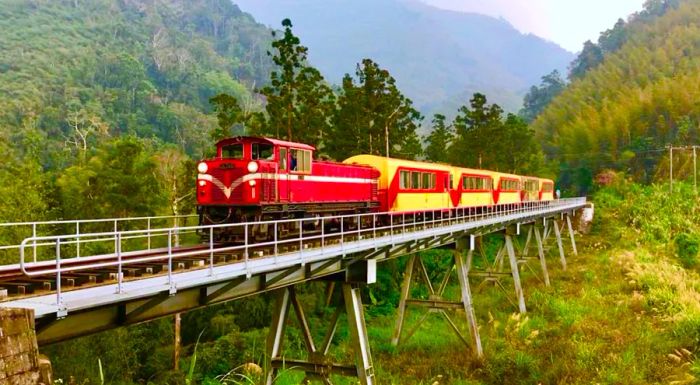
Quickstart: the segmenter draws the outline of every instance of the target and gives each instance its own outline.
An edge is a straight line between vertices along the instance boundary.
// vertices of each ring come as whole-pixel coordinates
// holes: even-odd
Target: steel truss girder
[[[294,266],[281,270],[264,273],[250,277],[237,277],[224,281],[216,281],[191,288],[180,288],[172,294],[166,289],[161,292],[152,293],[140,298],[116,299],[112,304],[95,307],[87,306],[71,312],[68,317],[58,319],[55,313],[36,318],[37,328],[37,337],[39,345],[46,345],[123,326],[147,321],[264,292],[312,280],[316,280],[343,272],[351,264],[360,259],[376,259],[380,261],[396,258],[416,251],[429,248],[450,247],[460,239],[472,235],[481,235],[503,230],[508,227],[517,224],[535,223],[539,226],[547,224],[542,234],[543,245],[553,231],[548,222],[554,222],[554,217],[566,218],[570,213],[555,212],[544,216],[540,215],[484,226],[470,230],[462,230],[435,237],[426,242],[417,243],[413,240],[381,248],[336,257],[321,261],[308,263],[302,268]]]
[[[444,275],[437,289],[433,286],[426,268],[420,256],[414,254],[409,257],[404,275],[397,318],[392,340],[393,346],[398,346],[400,342],[408,340],[426,319],[431,312],[440,314],[463,343],[475,353],[477,357],[483,357],[483,352],[473,307],[471,293],[467,276],[468,273],[462,252],[467,244],[462,237],[456,243],[454,254],[454,263]],[[429,300],[410,298],[410,292],[413,281],[412,277],[417,266],[420,274],[430,293]],[[402,337],[406,311],[409,305],[428,308],[413,328]],[[446,311],[449,310],[464,310],[468,321],[471,338],[471,344],[466,338]],[[461,301],[452,301],[444,298],[444,292],[452,275],[452,270],[456,270],[461,290]]]
[[[357,377],[361,385],[372,385],[375,381],[374,369],[372,361],[359,288],[355,285],[344,282],[342,286],[344,305],[350,333],[350,338],[355,357],[355,365],[348,365],[333,363],[328,355],[333,338],[337,329],[339,319],[343,306],[338,306],[330,322],[321,346],[317,347],[310,330],[307,318],[302,305],[297,297],[295,285],[280,289],[276,292],[277,296],[267,343],[265,380],[267,385],[272,385],[277,378],[279,369],[298,370],[305,372],[305,377],[302,382],[320,381],[324,384],[331,384],[331,374]],[[307,360],[295,359],[289,359],[283,356],[283,343],[291,307],[293,308],[299,326],[302,332],[307,352]]]

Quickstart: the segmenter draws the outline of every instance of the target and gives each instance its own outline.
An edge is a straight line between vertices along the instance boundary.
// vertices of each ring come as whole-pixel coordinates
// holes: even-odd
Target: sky
[[[421,0],[426,3],[440,8],[460,11],[480,13],[505,19],[521,32],[534,34],[556,43],[572,52],[579,52],[586,40],[597,41],[600,32],[612,27],[618,18],[626,19],[628,15],[641,10],[644,0]]]

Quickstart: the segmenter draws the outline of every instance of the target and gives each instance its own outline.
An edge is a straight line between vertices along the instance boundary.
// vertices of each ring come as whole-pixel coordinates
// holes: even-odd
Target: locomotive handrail
[[[251,249],[270,247],[265,258],[269,258],[275,267],[279,256],[299,254],[298,263],[305,264],[304,253],[305,245],[309,246],[311,242],[319,242],[321,248],[332,245],[340,248],[345,253],[346,242],[388,236],[394,243],[394,237],[436,226],[445,226],[482,220],[484,225],[514,219],[510,216],[521,214],[518,218],[534,214],[540,215],[580,208],[586,203],[586,198],[570,198],[543,202],[537,201],[487,206],[479,212],[475,207],[453,208],[448,212],[444,209],[407,213],[367,213],[331,216],[318,218],[305,218],[226,224],[218,224],[137,230],[109,231],[96,233],[68,234],[29,237],[21,241],[19,269],[27,277],[56,276],[56,304],[60,310],[63,302],[61,274],[94,269],[117,268],[116,281],[117,293],[123,293],[123,269],[129,265],[163,261],[163,271],[167,259],[167,280],[171,294],[176,291],[173,276],[173,263],[179,259],[196,256],[208,256],[209,275],[214,276],[214,253],[240,253],[246,276],[250,279],[252,272],[250,267]],[[114,241],[114,253],[101,256],[82,257],[81,264],[65,265],[66,260],[80,257],[67,258],[61,255],[61,246],[78,243]],[[167,248],[154,250],[148,249],[152,254],[144,255],[137,251],[122,252],[123,241],[135,237],[167,237]],[[243,244],[223,245],[215,243],[213,233],[217,229],[242,227],[245,238]],[[55,246],[55,262],[27,262],[27,249],[33,249],[35,255],[38,245]],[[174,238],[180,234],[195,231],[209,236],[208,242],[179,249]],[[259,225],[273,226],[274,239],[259,241],[248,237],[250,227]],[[298,235],[278,240],[278,229],[281,224],[297,222],[299,231]],[[303,234],[304,223],[321,220],[321,233]],[[402,218],[401,222],[390,220],[388,224],[378,224],[376,217],[390,214]],[[325,233],[325,224],[329,221],[339,221],[340,232]],[[345,227],[346,219],[356,219],[356,227],[351,229]],[[371,226],[362,227],[363,219],[372,217]],[[297,250],[279,250],[284,245],[296,245]],[[405,221],[410,215],[414,216],[412,222]],[[433,214],[429,220],[425,214]],[[93,261],[92,257],[103,257]]]

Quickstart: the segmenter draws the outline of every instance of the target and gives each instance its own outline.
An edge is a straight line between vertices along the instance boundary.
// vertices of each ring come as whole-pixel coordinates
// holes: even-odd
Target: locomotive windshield
[[[255,143],[252,146],[252,159],[257,160],[257,159],[268,160],[272,160],[274,156],[273,145],[269,144]]]
[[[233,144],[227,145],[222,147],[222,152],[221,154],[222,158],[237,159],[243,159],[243,144]]]

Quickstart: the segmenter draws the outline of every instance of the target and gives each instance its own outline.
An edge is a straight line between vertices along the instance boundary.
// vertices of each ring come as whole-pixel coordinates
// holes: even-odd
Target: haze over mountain
[[[243,11],[251,13],[258,21],[278,29],[283,18],[291,18],[295,32],[310,50],[309,54],[312,64],[319,68],[331,83],[339,83],[344,73],[354,73],[355,64],[365,57],[370,57],[392,73],[402,91],[424,112],[440,111],[448,114],[467,101],[473,92],[485,92],[490,100],[500,104],[510,111],[517,110],[528,87],[539,82],[541,77],[556,68],[564,73],[568,64],[573,58],[573,54],[552,43],[533,35],[521,33],[505,20],[483,15],[439,9],[414,0],[234,0]]]

